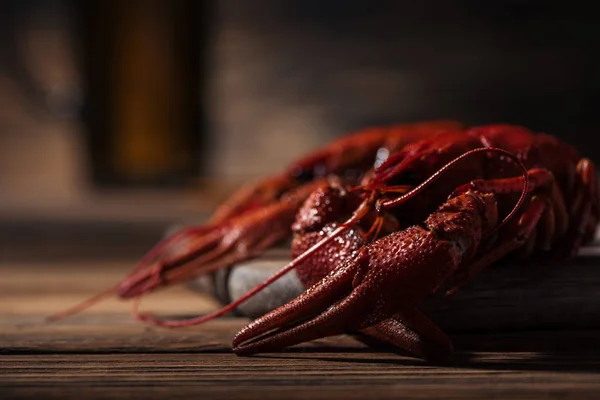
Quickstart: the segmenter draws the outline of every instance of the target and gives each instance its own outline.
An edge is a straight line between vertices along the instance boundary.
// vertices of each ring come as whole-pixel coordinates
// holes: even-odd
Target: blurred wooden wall
[[[469,0],[403,2],[395,1],[336,1],[298,0],[282,2],[267,0],[252,2],[241,0],[218,1],[218,19],[211,79],[211,128],[219,151],[212,154],[214,174],[221,176],[240,176],[269,173],[272,168],[340,134],[371,124],[437,118],[456,118],[472,124],[512,122],[557,135],[577,146],[587,156],[600,161],[600,149],[592,146],[596,130],[595,111],[600,105],[600,62],[597,57],[600,17],[584,3],[532,0],[492,2]],[[257,164],[255,154],[261,154]]]
[[[206,1],[190,0],[167,2],[159,0],[105,1],[74,2],[77,30],[80,35],[81,70],[86,88],[82,115],[88,140],[91,175],[96,184],[106,186],[118,185],[133,186],[189,185],[201,175],[203,142],[205,135],[204,83],[206,75],[205,60],[209,50],[206,43],[209,19]]]
[[[0,4],[0,106],[0,191],[16,200],[28,198],[30,202],[67,201],[88,194],[93,187],[88,161],[92,154],[107,154],[98,143],[86,146],[86,124],[97,128],[96,138],[119,137],[114,161],[131,174],[130,181],[170,169],[172,178],[196,171],[201,179],[238,184],[272,173],[292,159],[341,134],[367,125],[432,118],[457,118],[469,123],[512,122],[557,135],[575,144],[584,154],[600,162],[600,150],[591,144],[595,135],[595,111],[600,103],[597,52],[598,17],[581,2],[522,1],[484,2],[472,0],[397,2],[291,0],[284,2],[272,0],[220,0],[199,19],[206,18],[205,58],[197,64],[198,74],[182,80],[169,59],[175,50],[158,38],[173,33],[160,10],[159,2],[127,2],[128,7],[140,7],[145,11],[120,29],[147,30],[148,34],[119,41],[119,60],[139,60],[128,64],[113,59],[104,61],[122,66],[120,77],[110,81],[128,89],[115,92],[120,123],[112,127],[97,113],[95,122],[86,119],[101,103],[84,102],[87,89],[80,51],[67,1],[11,1]],[[185,143],[164,132],[193,132],[168,116],[178,109],[184,91],[202,81],[196,111],[207,133],[200,144]],[[165,56],[155,63],[138,61],[160,53]]]

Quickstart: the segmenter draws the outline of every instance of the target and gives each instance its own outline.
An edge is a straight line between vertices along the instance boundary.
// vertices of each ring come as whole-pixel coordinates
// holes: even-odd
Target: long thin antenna
[[[522,205],[525,199],[529,189],[529,178],[527,169],[519,158],[514,154],[504,149],[492,147],[483,147],[470,150],[466,152],[449,162],[420,184],[409,192],[395,199],[384,202],[378,205],[381,211],[393,208],[398,206],[413,198],[442,176],[447,170],[455,166],[460,162],[476,153],[489,152],[499,153],[506,156],[515,162],[521,171],[523,178],[523,188],[519,199],[511,211],[495,229],[494,233],[511,219]]]
[[[206,231],[208,227],[189,227],[181,230],[161,241],[148,251],[137,264],[129,273],[125,279],[120,283],[88,298],[77,304],[67,309],[51,315],[45,318],[45,322],[55,322],[76,314],[81,312],[110,297],[117,294],[139,271],[149,268],[154,260],[155,261],[164,250],[168,246],[177,240],[192,234],[200,233]]]

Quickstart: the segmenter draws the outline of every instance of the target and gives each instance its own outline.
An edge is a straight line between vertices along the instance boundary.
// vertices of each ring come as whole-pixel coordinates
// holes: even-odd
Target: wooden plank
[[[201,326],[178,329],[165,329],[145,326],[130,319],[128,302],[109,301],[72,318],[53,324],[41,324],[43,317],[117,282],[131,265],[131,261],[94,263],[0,264],[0,398],[130,398],[134,399],[171,398],[245,398],[276,399],[323,398],[334,399],[395,398],[399,397],[465,399],[486,397],[497,398],[597,398],[600,394],[600,330],[596,329],[455,333],[451,335],[457,349],[455,356],[448,365],[435,366],[397,354],[369,349],[348,336],[328,338],[297,346],[283,352],[249,357],[236,357],[230,350],[231,337],[249,321],[243,318],[223,318]],[[200,296],[180,287],[149,297],[142,307],[166,315],[193,315],[214,309],[216,302],[209,297]]]
[[[65,309],[99,292],[112,287],[123,278],[135,264],[137,259],[114,261],[67,261],[35,263],[0,263],[0,326],[2,322],[2,316],[21,316],[24,323],[37,323],[47,316]],[[146,297],[143,302],[142,309],[171,314],[195,314],[208,312],[219,304],[209,296],[195,294],[181,286],[163,289]],[[114,297],[98,304],[81,316],[92,315],[98,312],[105,313],[122,314],[126,319],[131,306],[131,301],[119,301]]]
[[[600,358],[596,351],[585,355],[564,353],[549,356],[534,352],[461,352],[454,362],[447,366],[432,366],[419,361],[391,354],[356,348],[332,347],[301,348],[281,353],[242,358],[223,350],[174,351],[87,353],[76,349],[81,345],[73,341],[71,349],[76,352],[6,354],[2,356],[2,372],[0,376],[0,394],[16,397],[55,396],[95,398],[146,398],[198,396],[229,398],[325,398],[337,399],[414,397],[419,398],[480,398],[487,395],[496,398],[544,398],[551,396],[595,398],[600,392],[599,366]]]
[[[413,397],[420,398],[479,398],[483,396],[498,398],[541,398],[562,393],[565,398],[581,396],[592,398],[600,394],[600,350],[597,344],[598,331],[557,332],[549,334],[545,332],[458,335],[453,338],[460,349],[449,365],[435,366],[396,354],[373,351],[345,336],[324,339],[292,348],[285,352],[248,357],[236,357],[229,349],[230,338],[247,321],[237,318],[227,318],[202,326],[176,330],[150,328],[123,319],[124,315],[96,313],[93,317],[83,318],[52,325],[26,326],[10,326],[12,318],[3,317],[4,326],[0,335],[1,360],[0,391],[4,398],[22,397],[91,398],[146,398],[200,396],[227,398],[327,398],[335,399]]]

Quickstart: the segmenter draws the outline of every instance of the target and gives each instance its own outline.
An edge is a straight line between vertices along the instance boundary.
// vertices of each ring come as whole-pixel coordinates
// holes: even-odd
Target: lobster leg
[[[549,170],[541,168],[534,168],[527,171],[529,182],[528,192],[539,192],[542,187],[544,192],[547,193],[552,205],[552,212],[554,215],[554,230],[552,236],[553,240],[565,234],[569,223],[569,215],[566,208],[562,194],[553,175]],[[464,192],[469,189],[488,193],[501,194],[520,193],[523,185],[523,177],[508,178],[484,180],[482,179],[474,180],[462,186],[455,190],[453,195]]]
[[[514,219],[506,228],[506,235],[503,235],[504,239],[498,242],[481,256],[477,258],[471,263],[463,266],[450,278],[449,283],[450,289],[446,294],[453,294],[462,286],[467,283],[484,268],[508,254],[524,246],[531,236],[550,203],[545,195],[534,196],[519,219]]]
[[[597,227],[598,223],[600,220],[600,200],[598,190],[598,182],[597,177],[595,171],[595,166],[592,165],[590,169],[591,176],[588,182],[588,185],[590,189],[590,200],[592,205],[591,210],[591,215],[588,221],[585,231],[585,235],[583,239],[583,243],[588,243],[594,240]]]
[[[569,225],[569,218],[574,212],[567,212],[563,197],[552,173],[545,169],[535,168],[527,171],[530,183],[529,192],[538,192],[531,199],[527,207],[519,219],[513,219],[510,224],[503,230],[503,234],[499,241],[483,255],[468,265],[461,267],[450,280],[448,294],[454,293],[487,266],[514,251],[521,249],[521,256],[525,256],[532,252],[537,243],[546,248],[557,238],[565,234]],[[471,189],[499,194],[506,193],[516,193],[520,191],[524,177],[509,178],[486,180],[475,180],[458,188],[454,193],[459,193]],[[589,203],[583,194],[577,193],[581,204]],[[536,228],[540,223],[544,224],[545,229],[538,233]],[[577,210],[585,210],[583,206],[575,206]],[[578,170],[585,170],[585,166],[578,166]],[[578,176],[585,175],[578,172]]]
[[[572,225],[573,229],[570,233],[566,247],[568,251],[572,253],[576,252],[582,243],[590,239],[594,232],[598,221],[598,210],[594,209],[593,204],[596,204],[594,199],[597,195],[597,183],[595,171],[595,166],[591,160],[583,158],[578,162],[576,169],[576,187],[575,200],[571,212],[571,217],[574,222]]]
[[[525,252],[533,251],[535,229],[542,218],[548,218],[555,215],[555,228],[554,237],[560,236],[565,233],[567,226],[562,227],[563,219],[568,223],[568,218],[572,218],[573,231],[568,234],[569,238],[565,247],[568,252],[575,252],[584,239],[591,219],[594,227],[597,222],[592,210],[593,197],[596,192],[595,168],[592,162],[583,158],[577,165],[577,183],[574,204],[568,214],[555,180],[550,172],[542,169],[533,169],[528,171],[533,189],[548,185],[548,189],[533,197],[521,217],[513,222],[511,226],[506,228],[505,239],[498,243],[484,255],[464,268],[453,277],[449,294],[454,292],[484,268],[513,251],[526,246]],[[480,180],[471,182],[469,186],[484,191],[499,193],[509,193],[511,189],[517,191],[522,181],[522,177],[486,181]],[[546,222],[547,227],[553,224]]]
[[[591,205],[596,204],[593,197],[597,195],[595,168],[594,163],[587,159],[581,159],[577,165],[576,170],[576,183],[570,209],[568,211],[564,202],[564,198],[551,172],[545,169],[535,168],[528,171],[530,183],[530,191],[538,191],[550,200],[550,205],[545,209],[545,213],[542,219],[547,229],[539,231],[535,230],[529,231],[527,242],[515,248],[524,247],[522,255],[528,255],[533,249],[536,242],[544,243],[544,247],[549,247],[549,244],[566,235],[566,242],[560,247],[566,252],[565,256],[577,251],[581,243],[591,238],[598,221],[598,211]],[[523,181],[522,177],[488,180],[475,180],[459,188],[455,193],[464,191],[468,188],[493,193],[518,193]],[[536,241],[536,235],[545,237]],[[569,226],[573,227],[567,232]]]

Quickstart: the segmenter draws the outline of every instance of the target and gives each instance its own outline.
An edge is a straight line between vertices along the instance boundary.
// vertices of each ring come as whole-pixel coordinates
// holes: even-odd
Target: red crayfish
[[[281,173],[258,182],[241,188],[220,206],[205,225],[185,228],[165,239],[148,252],[121,283],[67,310],[48,317],[49,322],[58,320],[87,308],[106,297],[116,295],[124,299],[135,298],[158,288],[188,281],[194,278],[259,255],[277,243],[290,237],[292,232],[290,227],[300,206],[316,188],[325,184],[329,175],[343,176],[350,182],[356,182],[364,173],[385,160],[389,154],[398,150],[408,143],[443,132],[459,132],[464,126],[456,121],[435,121],[368,128],[342,137],[307,156],[293,162]]]
[[[549,135],[533,133],[521,126],[494,125],[465,129],[454,127],[405,145],[375,169],[367,173],[358,185],[343,179],[312,180],[298,204],[303,203],[292,225],[292,252],[295,257],[285,268],[235,302],[209,315],[186,321],[161,321],[147,314],[138,315],[139,319],[165,326],[183,326],[205,322],[231,310],[293,268],[308,289],[296,299],[254,321],[236,335],[233,342],[235,353],[244,355],[275,350],[318,338],[346,333],[355,334],[367,343],[387,344],[421,358],[433,360],[446,358],[452,351],[451,342],[443,332],[417,308],[422,299],[441,289],[456,290],[484,268],[512,253],[521,255],[542,254],[569,256],[592,238],[600,217],[600,206],[593,162],[582,157],[570,146]],[[204,257],[192,251],[185,253],[184,261],[193,264]],[[162,282],[164,271],[158,271],[155,283]],[[142,286],[143,291],[155,286]]]

